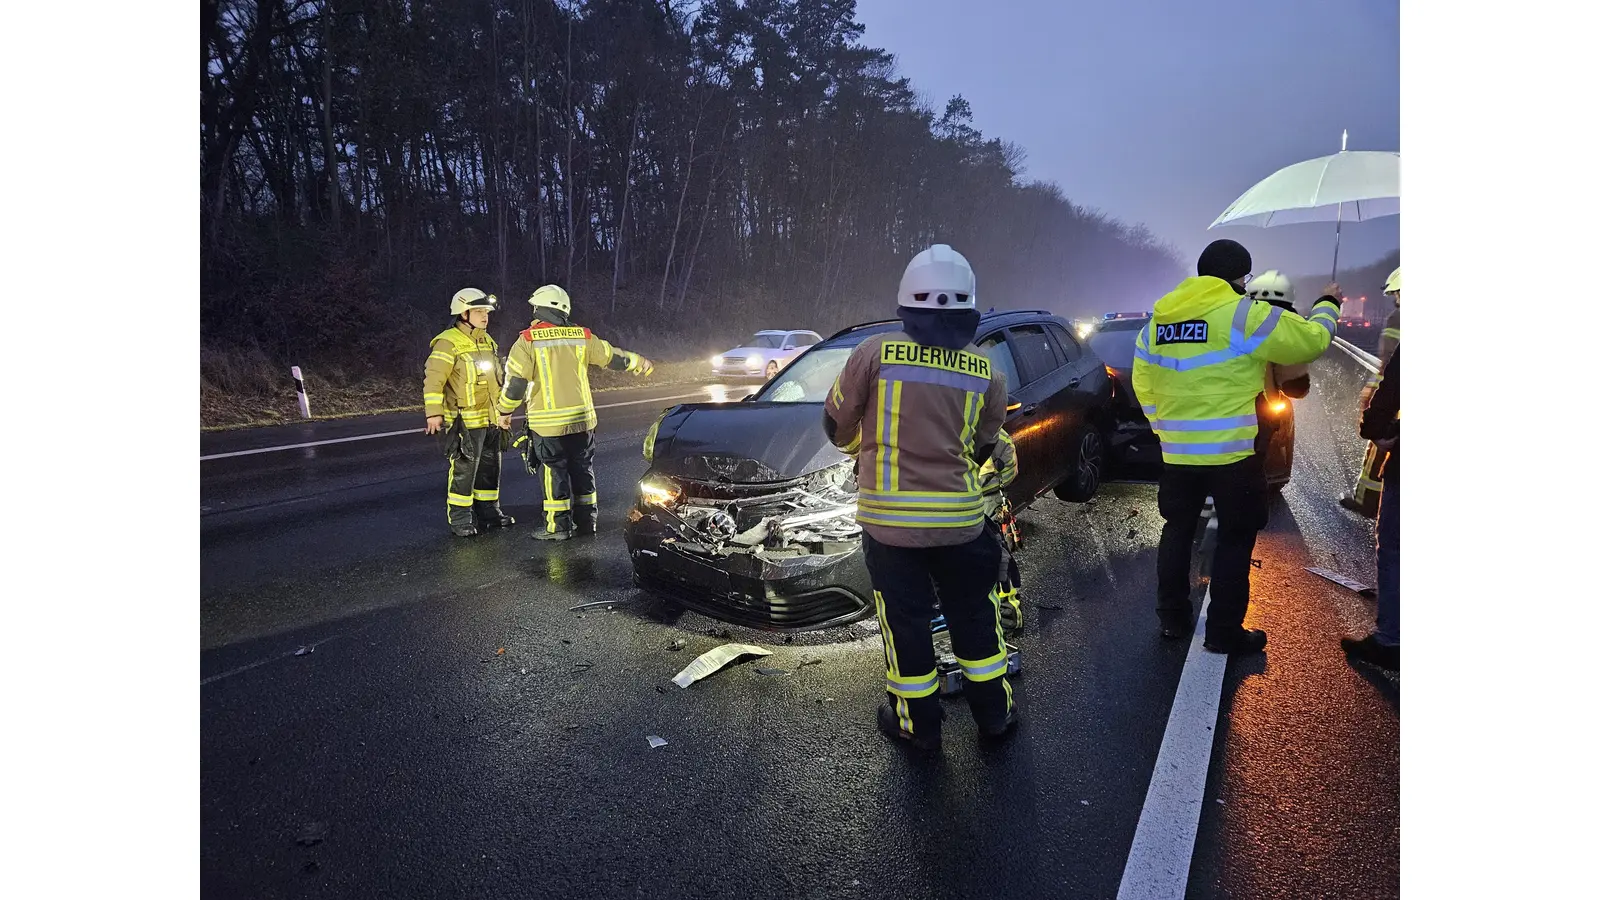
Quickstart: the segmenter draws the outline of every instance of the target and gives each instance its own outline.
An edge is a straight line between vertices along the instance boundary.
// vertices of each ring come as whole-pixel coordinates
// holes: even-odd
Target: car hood
[[[652,459],[653,470],[661,474],[700,481],[750,484],[782,481],[797,478],[849,459],[828,441],[823,429],[821,404],[743,402],[731,404],[684,404],[669,409],[658,425]]]
[[[780,352],[774,348],[761,348],[741,346],[725,351],[719,355],[728,356],[732,355],[747,356],[757,353],[766,354],[774,354]]]

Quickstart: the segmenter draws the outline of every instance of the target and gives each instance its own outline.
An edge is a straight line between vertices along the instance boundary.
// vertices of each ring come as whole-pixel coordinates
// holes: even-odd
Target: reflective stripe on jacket
[[[1381,335],[1378,350],[1378,369],[1369,376],[1365,386],[1375,389],[1382,382],[1382,371],[1399,346],[1400,338],[1400,312],[1398,304],[1386,321],[1385,327]]]
[[[499,362],[496,343],[487,332],[455,325],[438,335],[431,341],[431,352],[424,365],[423,403],[426,417],[442,416],[451,421],[458,413],[467,428],[480,428],[489,426],[506,375]]]
[[[1008,433],[1003,428],[998,432],[994,450],[979,471],[980,484],[984,503],[985,515],[992,517],[999,509],[1003,498],[1003,489],[1011,484],[1017,476],[1017,458],[1014,444]]]
[[[536,320],[530,328],[521,332],[510,353],[507,365],[509,379],[499,401],[499,412],[510,415],[526,400],[528,427],[534,433],[543,437],[556,437],[593,430],[598,423],[589,382],[588,367],[592,365],[631,371],[638,369],[641,358],[636,354],[615,348],[585,328],[573,325],[559,325]]]
[[[1006,393],[1004,374],[993,370],[988,359],[970,344],[959,351],[918,344],[903,332],[870,337],[853,351],[825,401],[825,413],[836,425],[830,437],[836,445],[857,455],[859,487],[857,522],[878,541],[897,547],[957,546],[978,537],[983,528],[984,506],[976,457],[977,449],[995,443],[1005,417]]]
[[[1252,456],[1257,431],[1256,397],[1263,392],[1268,363],[1293,364],[1309,363],[1328,349],[1337,326],[1338,302],[1320,298],[1308,319],[1270,304],[1241,297],[1232,285],[1215,277],[1190,277],[1156,304],[1150,325],[1141,330],[1136,341],[1132,387],[1161,444],[1164,462],[1183,465],[1224,465]]]

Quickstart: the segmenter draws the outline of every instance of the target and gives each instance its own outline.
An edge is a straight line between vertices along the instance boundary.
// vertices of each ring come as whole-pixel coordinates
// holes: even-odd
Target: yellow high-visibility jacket
[[[483,428],[490,424],[506,375],[498,359],[497,344],[487,332],[457,324],[437,335],[431,342],[431,352],[424,365],[423,401],[426,417],[443,416],[448,426],[458,414],[467,428]]]
[[[1256,399],[1262,392],[1268,363],[1295,364],[1311,362],[1328,349],[1337,325],[1339,306],[1333,299],[1319,299],[1309,319],[1267,303],[1240,296],[1233,286],[1217,277],[1190,277],[1155,304],[1153,318],[1136,340],[1132,386],[1159,439],[1165,463],[1184,465],[1226,465],[1252,456],[1257,430]]]
[[[593,430],[598,422],[589,382],[588,367],[592,365],[633,372],[639,371],[644,359],[637,354],[616,348],[583,327],[535,320],[530,328],[521,332],[510,353],[507,363],[509,379],[500,397],[498,409],[502,414],[511,415],[526,399],[529,430],[542,437],[553,437]]]

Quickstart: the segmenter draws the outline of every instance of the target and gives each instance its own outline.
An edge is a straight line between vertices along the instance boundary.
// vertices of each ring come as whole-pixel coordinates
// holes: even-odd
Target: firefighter
[[[980,318],[975,301],[975,276],[965,257],[942,243],[920,252],[906,267],[897,292],[901,331],[871,336],[853,351],[825,401],[823,427],[831,443],[857,456],[859,472],[858,521],[884,643],[887,699],[878,711],[878,726],[888,735],[926,751],[940,747],[943,715],[934,645],[929,625],[937,602],[948,624],[953,650],[963,672],[970,709],[983,736],[998,739],[1011,735],[1019,714],[1006,674],[1008,661],[994,586],[1001,559],[1000,543],[986,524],[978,472],[994,450],[1006,412],[1006,380],[972,344]]]
[[[1381,442],[1369,442],[1354,492],[1339,499],[1341,505],[1367,518],[1376,518],[1383,486],[1381,475],[1389,452]],[[1388,317],[1380,339],[1378,356],[1379,360],[1378,371],[1369,376],[1358,402],[1358,409],[1363,412],[1367,409],[1376,390],[1382,379],[1381,373],[1400,344],[1400,268],[1397,267],[1387,278],[1384,293],[1394,299],[1394,308]]]
[[[1255,452],[1264,458],[1275,430],[1280,428],[1284,419],[1280,412],[1289,399],[1302,399],[1308,395],[1310,386],[1309,366],[1305,364],[1290,365],[1270,363],[1265,368],[1263,394],[1257,399],[1258,433]],[[1249,280],[1247,293],[1254,300],[1265,302],[1290,312],[1296,312],[1293,282],[1279,270],[1269,270]]]
[[[491,312],[497,308],[497,297],[470,286],[455,293],[450,306],[455,323],[432,340],[430,354],[425,363],[423,395],[427,435],[446,431],[446,454],[449,461],[447,496],[448,524],[454,536],[468,537],[478,535],[483,529],[513,526],[515,519],[502,511],[499,505],[503,432],[492,419],[506,375],[499,361],[497,344],[486,330]]]
[[[1222,239],[1209,245],[1199,258],[1196,275],[1156,302],[1151,322],[1137,337],[1132,386],[1161,444],[1164,463],[1158,493],[1159,510],[1165,521],[1158,553],[1158,612],[1164,636],[1179,637],[1193,631],[1189,576],[1192,540],[1208,495],[1215,498],[1218,538],[1212,565],[1211,598],[1204,647],[1215,653],[1257,653],[1266,647],[1266,633],[1242,627],[1249,600],[1249,568],[1257,533],[1267,522],[1267,492],[1261,457],[1256,454],[1257,404],[1269,363],[1304,364],[1316,359],[1331,345],[1341,303],[1335,284],[1313,306],[1310,319],[1245,296],[1251,265],[1250,253],[1237,242]]]
[[[1020,576],[1013,552],[1020,548],[1020,535],[1014,513],[1003,490],[1017,478],[1017,464],[1015,447],[1008,433],[1002,428],[998,434],[994,451],[980,469],[979,476],[986,518],[997,534],[1004,552],[996,584],[993,591],[995,601],[999,607],[1003,626],[1009,632],[1022,633],[1023,623],[1020,596]]]
[[[592,465],[597,417],[589,386],[588,366],[603,366],[643,377],[653,372],[653,363],[639,354],[618,349],[570,320],[571,299],[565,290],[554,284],[539,287],[528,300],[535,310],[531,327],[521,332],[508,358],[509,379],[499,401],[500,427],[508,429],[512,413],[526,401],[529,439],[542,476],[544,527],[534,534],[538,540],[566,540],[577,534],[590,535],[596,533],[597,495]]]

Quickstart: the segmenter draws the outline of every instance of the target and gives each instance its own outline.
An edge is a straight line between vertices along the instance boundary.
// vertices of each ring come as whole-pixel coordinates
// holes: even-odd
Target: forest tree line
[[[273,362],[332,360],[414,375],[427,338],[447,323],[450,294],[468,284],[495,292],[506,310],[491,329],[503,339],[527,323],[530,291],[547,281],[565,285],[575,298],[575,318],[646,352],[691,355],[757,327],[830,329],[891,314],[898,274],[911,255],[932,242],[950,243],[973,260],[983,305],[1050,308],[1069,315],[1113,308],[1169,290],[1188,268],[1148,232],[1075,205],[1054,185],[1025,179],[1021,150],[974,128],[971,106],[958,95],[932,109],[896,71],[890,54],[864,45],[851,0],[277,0],[203,0],[201,8],[202,347],[212,353],[248,352]]]

